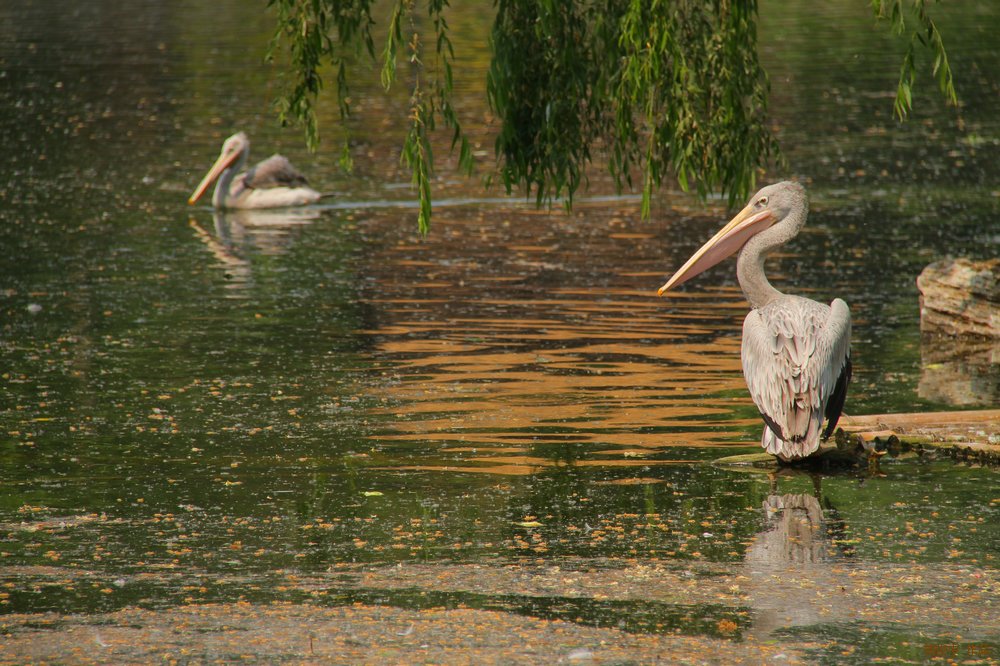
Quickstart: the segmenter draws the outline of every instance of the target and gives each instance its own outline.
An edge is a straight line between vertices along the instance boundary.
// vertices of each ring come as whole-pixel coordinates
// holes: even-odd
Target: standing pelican
[[[213,181],[219,179],[212,198],[214,208],[223,209],[273,208],[313,204],[321,198],[320,193],[308,187],[305,177],[283,156],[275,155],[259,163],[244,173],[235,174],[246,165],[250,145],[247,135],[241,131],[224,141],[220,156],[190,197],[188,203],[193,204],[199,200]]]
[[[744,321],[742,347],[742,365],[748,389],[765,422],[761,445],[770,453],[785,461],[796,460],[811,455],[833,431],[842,411],[851,374],[850,347],[851,321],[849,307],[838,297],[828,306],[802,297],[783,294],[771,285],[764,274],[764,262],[768,254],[797,235],[807,218],[808,204],[804,188],[800,184],[785,181],[761,189],[740,212],[686,262],[659,291],[661,295],[738,251],[737,272],[739,283],[752,309]],[[826,429],[820,433],[824,417],[828,420]]]

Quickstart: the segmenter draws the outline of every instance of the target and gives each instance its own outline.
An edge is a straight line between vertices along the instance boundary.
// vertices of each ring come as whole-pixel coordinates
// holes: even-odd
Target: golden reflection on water
[[[406,468],[519,475],[567,464],[565,446],[572,447],[572,465],[642,467],[679,462],[661,459],[663,448],[752,445],[745,432],[757,419],[745,417],[748,401],[740,369],[739,335],[746,306],[733,280],[708,280],[670,300],[656,298],[656,287],[689,246],[671,249],[668,231],[662,223],[638,221],[637,211],[595,206],[568,215],[524,210],[477,211],[461,210],[437,211],[431,235],[423,239],[397,238],[382,226],[401,222],[373,219],[385,246],[373,248],[370,267],[377,285],[368,296],[378,325],[368,332],[386,369],[380,414],[391,425],[378,434],[378,441],[421,443],[421,449],[448,454],[448,460],[421,461]]]

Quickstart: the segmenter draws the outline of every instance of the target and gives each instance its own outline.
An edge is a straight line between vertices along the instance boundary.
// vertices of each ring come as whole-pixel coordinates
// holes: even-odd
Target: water
[[[328,150],[310,156],[294,130],[276,129],[271,110],[276,69],[260,65],[269,17],[235,4],[181,5],[92,3],[69,12],[44,4],[0,10],[0,209],[3,411],[0,444],[0,602],[12,651],[24,650],[40,613],[114,614],[137,608],[167,613],[202,604],[291,602],[323,609],[375,604],[409,611],[468,608],[640,635],[680,634],[716,641],[774,641],[806,659],[924,658],[939,650],[1000,657],[1000,630],[978,614],[998,584],[1000,489],[995,470],[944,462],[888,461],[881,476],[769,477],[704,464],[723,455],[755,451],[761,425],[739,374],[739,336],[745,311],[731,262],[711,270],[665,303],[653,291],[716,229],[726,212],[666,189],[646,222],[634,197],[615,197],[599,172],[573,212],[539,211],[442,170],[431,236],[417,236],[413,198],[397,154],[405,89],[387,97],[359,82],[352,132],[353,175],[337,171],[333,111],[324,117]],[[855,375],[846,410],[856,414],[994,405],[999,392],[996,364],[976,363],[957,372],[978,378],[972,400],[927,390],[927,374],[943,368],[923,361],[914,277],[925,264],[946,255],[992,258],[998,251],[996,54],[991,41],[1000,16],[986,7],[942,16],[943,34],[962,34],[950,49],[963,108],[946,109],[926,81],[912,121],[900,126],[889,117],[897,58],[891,38],[870,30],[865,8],[834,3],[820,14],[782,5],[763,8],[762,33],[789,37],[763,41],[778,126],[791,173],[807,181],[813,201],[809,227],[769,268],[775,282],[821,300],[844,296],[853,311]],[[257,159],[280,150],[337,199],[307,212],[216,215],[184,203],[226,136],[238,128],[250,133]],[[484,56],[479,52],[460,67],[461,109],[482,118]],[[456,49],[484,43],[490,18],[458,8]],[[480,149],[491,146],[488,127],[471,127]]]

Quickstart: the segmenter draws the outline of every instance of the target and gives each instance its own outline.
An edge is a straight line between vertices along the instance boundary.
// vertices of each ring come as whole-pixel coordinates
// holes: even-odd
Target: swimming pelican
[[[246,165],[250,144],[245,132],[238,132],[224,142],[220,156],[189,198],[188,203],[193,204],[199,200],[213,181],[218,179],[212,200],[214,208],[224,209],[275,208],[313,204],[321,198],[321,194],[307,186],[306,178],[283,156],[275,155],[259,163],[244,173],[234,175]]]
[[[765,422],[761,445],[784,462],[801,459],[815,452],[821,441],[832,433],[842,411],[851,374],[850,347],[851,320],[848,305],[838,297],[828,306],[803,297],[783,294],[771,285],[764,274],[764,262],[768,254],[797,235],[808,215],[808,202],[804,188],[800,184],[785,181],[761,189],[740,212],[686,262],[657,293],[662,295],[738,251],[737,274],[740,285],[752,309],[743,322],[742,365],[748,389]],[[827,421],[826,429],[821,432],[824,416]]]

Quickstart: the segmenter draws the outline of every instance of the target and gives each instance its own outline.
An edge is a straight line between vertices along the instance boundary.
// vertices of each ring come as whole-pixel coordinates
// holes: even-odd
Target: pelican
[[[833,431],[842,411],[851,374],[850,347],[851,320],[848,305],[836,297],[829,306],[806,298],[781,293],[770,284],[764,273],[764,262],[768,254],[797,235],[807,218],[808,202],[804,188],[800,184],[785,181],[761,189],[740,212],[690,258],[658,291],[662,295],[738,251],[737,270],[738,280],[751,309],[744,322],[741,357],[744,375],[749,391],[765,422],[761,444],[766,451],[787,462],[810,456]],[[822,430],[824,416],[828,425]]]
[[[241,174],[237,176],[237,172],[246,165],[250,144],[245,132],[238,132],[225,141],[218,159],[189,198],[188,203],[193,204],[199,200],[213,181],[218,180],[212,199],[213,206],[218,209],[244,209],[300,206],[315,203],[323,195],[307,186],[306,178],[282,155],[274,155]]]

